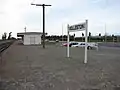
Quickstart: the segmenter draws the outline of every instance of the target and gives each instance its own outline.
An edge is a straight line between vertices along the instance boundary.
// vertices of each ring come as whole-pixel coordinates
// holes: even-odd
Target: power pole
[[[43,9],[43,48],[45,48],[45,4],[42,5]]]
[[[42,6],[43,10],[43,48],[45,48],[45,6],[50,6],[52,5],[40,4],[32,4],[30,5]]]
[[[63,41],[63,23],[62,25],[62,43]]]
[[[26,34],[26,27],[24,29]]]
[[[106,26],[106,22],[105,24],[105,42],[107,42],[107,37]]]

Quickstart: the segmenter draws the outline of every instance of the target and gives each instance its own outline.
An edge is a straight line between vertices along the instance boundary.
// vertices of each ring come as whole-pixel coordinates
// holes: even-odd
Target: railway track
[[[0,42],[0,54],[10,46],[14,41],[12,40],[13,41],[8,41]]]

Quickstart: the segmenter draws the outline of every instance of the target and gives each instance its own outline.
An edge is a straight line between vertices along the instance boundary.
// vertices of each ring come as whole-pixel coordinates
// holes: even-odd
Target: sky
[[[119,35],[120,33],[120,0],[0,0],[0,38],[3,33],[5,32],[9,33],[10,31],[15,38],[18,32],[24,32],[24,28],[26,25],[27,29],[27,32],[42,32],[42,21],[43,19],[42,7],[40,7],[32,6],[31,3],[39,4],[43,4],[43,3],[52,5],[51,7],[47,7],[45,8],[46,26],[46,31],[48,34],[49,35],[61,35],[63,29],[63,34],[67,34],[67,24],[72,25],[80,23],[85,22],[86,18],[88,21],[88,32],[91,32],[93,36],[94,35],[99,35],[97,34],[102,33],[103,36],[105,33],[105,26],[107,34],[115,34]],[[70,33],[71,35],[75,33],[75,34],[77,37],[81,36],[82,31],[81,33],[81,31],[79,32]]]

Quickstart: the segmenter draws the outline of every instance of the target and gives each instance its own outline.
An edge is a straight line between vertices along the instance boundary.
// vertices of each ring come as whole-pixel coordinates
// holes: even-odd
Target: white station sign
[[[88,27],[88,20],[85,21],[87,22],[82,23],[69,26],[69,23],[67,29],[68,34],[67,37],[68,37],[67,40],[67,57],[70,57],[70,53],[69,48],[70,36],[69,38],[70,35],[69,34],[70,32],[81,31],[85,31],[85,56],[84,63],[87,63],[87,40],[88,36],[87,38],[88,30],[87,31]]]
[[[86,30],[86,23],[80,23],[82,24],[78,24],[69,26],[69,31],[72,32],[78,31],[82,31]]]

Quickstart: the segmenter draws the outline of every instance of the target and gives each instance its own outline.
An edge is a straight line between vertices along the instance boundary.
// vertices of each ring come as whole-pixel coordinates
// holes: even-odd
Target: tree
[[[112,34],[112,37],[114,37],[114,34]]]
[[[7,37],[7,33],[5,31],[4,36],[5,40]]]
[[[4,40],[4,35],[2,33],[2,40]]]
[[[112,37],[114,43],[114,34],[112,34]]]
[[[101,33],[99,33],[99,37],[101,37]]]
[[[89,36],[91,36],[91,32],[89,32]]]
[[[102,33],[99,33],[99,37],[100,41],[102,41],[101,34]]]
[[[2,40],[6,40],[7,36],[7,33],[5,31],[4,34],[2,36]]]
[[[73,36],[74,38],[74,42],[75,40],[75,32]]]
[[[83,41],[84,33],[82,33],[82,43]]]
[[[82,33],[82,37],[84,37],[84,33]]]
[[[90,43],[91,32],[89,32],[89,41]]]
[[[12,32],[10,32],[8,38],[8,40],[10,40],[12,35],[11,36]]]

